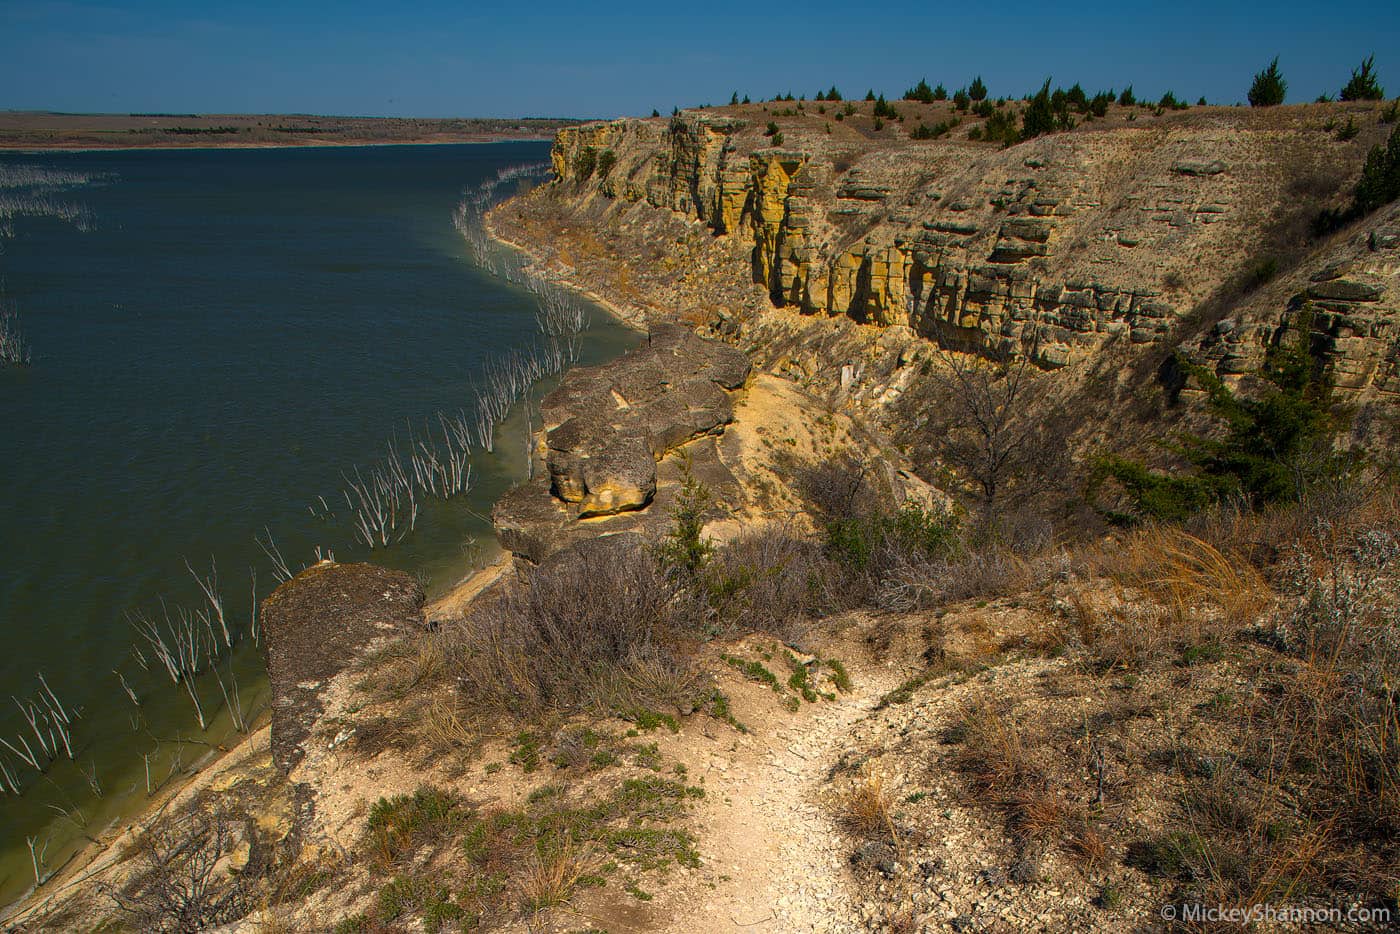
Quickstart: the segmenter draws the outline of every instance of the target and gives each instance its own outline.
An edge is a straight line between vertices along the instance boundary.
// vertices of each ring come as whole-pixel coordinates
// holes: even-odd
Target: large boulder
[[[535,562],[575,539],[574,520],[604,517],[621,517],[648,509],[658,492],[658,463],[671,451],[720,432],[734,418],[730,393],[744,385],[752,369],[745,354],[722,342],[702,338],[683,326],[658,322],[645,343],[606,365],[571,370],[542,402],[545,468],[549,479],[519,486],[500,498],[492,514],[502,546]]]
[[[329,681],[366,654],[372,643],[424,627],[424,592],[409,574],[368,564],[340,564],[321,562],[281,585],[263,603],[260,616],[272,695],[271,749],[275,765],[286,775],[301,761],[314,724],[325,709],[320,695]]]
[[[645,508],[655,494],[657,481],[656,463],[650,442],[644,435],[615,433],[601,443],[599,451],[582,462],[584,494],[580,503],[579,519]]]

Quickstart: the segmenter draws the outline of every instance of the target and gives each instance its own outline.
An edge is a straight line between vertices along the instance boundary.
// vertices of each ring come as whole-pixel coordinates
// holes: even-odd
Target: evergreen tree
[[[1021,139],[1025,140],[1056,131],[1056,117],[1051,103],[1050,82],[1048,77],[1041,89],[1033,96],[1022,117]]]
[[[834,101],[838,102],[843,100],[843,97],[835,85],[834,85],[827,91],[827,101]]]
[[[935,101],[944,101],[948,99],[948,93],[946,88],[940,83],[933,89],[933,97]]]
[[[1385,147],[1377,145],[1372,148],[1364,165],[1361,177],[1355,189],[1353,211],[1357,216],[1361,216],[1400,198],[1400,124],[1392,131]]]
[[[1132,86],[1130,85],[1122,91],[1118,98],[1118,102],[1121,106],[1130,107],[1136,105],[1136,98]]]
[[[987,89],[980,75],[975,77],[973,81],[968,88],[968,95],[972,101],[983,101],[987,96]]]
[[[736,91],[732,94],[730,104],[733,105],[737,105],[739,102],[739,97]]]
[[[922,79],[916,85],[905,92],[904,99],[923,103],[932,103],[934,100],[934,94],[933,90],[927,83],[926,79]]]
[[[1278,68],[1278,60],[1276,56],[1267,69],[1255,75],[1248,97],[1249,104],[1254,107],[1264,107],[1282,104],[1285,100],[1287,85]]]
[[[1362,62],[1359,69],[1353,70],[1350,79],[1340,92],[1340,100],[1345,101],[1376,101],[1384,99],[1384,90],[1378,85],[1374,72],[1374,54]]]

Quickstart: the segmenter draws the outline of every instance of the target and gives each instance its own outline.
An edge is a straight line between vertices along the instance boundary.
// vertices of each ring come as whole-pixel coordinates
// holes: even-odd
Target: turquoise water
[[[228,618],[242,641],[231,662],[245,711],[265,706],[265,684],[246,636],[253,582],[264,595],[277,581],[254,536],[270,536],[294,570],[314,560],[318,545],[342,560],[368,559],[414,571],[437,593],[459,580],[494,544],[485,516],[495,498],[524,471],[524,419],[518,413],[498,435],[495,453],[473,457],[474,488],[465,497],[425,501],[414,533],[388,550],[355,547],[345,515],[342,474],[375,461],[391,436],[472,402],[472,380],[491,356],[538,341],[532,296],[475,268],[451,219],[463,192],[508,166],[547,158],[546,144],[0,155],[0,181],[31,178],[38,167],[52,183],[39,210],[15,211],[0,229],[0,276],[34,354],[30,368],[0,370],[0,738],[30,730],[8,696],[34,697],[42,674],[71,717],[75,762],[62,755],[43,776],[3,748],[0,757],[24,788],[0,797],[0,905],[34,884],[26,838],[45,846],[48,868],[59,865],[81,840],[145,800],[147,762],[157,784],[230,737],[219,684],[207,676],[197,684],[211,727],[201,731],[188,696],[152,664],[143,671],[129,614],[199,606],[200,593],[185,567],[216,568]],[[636,338],[592,307],[581,340],[582,363],[608,359]],[[125,676],[143,706],[132,704],[114,671]]]

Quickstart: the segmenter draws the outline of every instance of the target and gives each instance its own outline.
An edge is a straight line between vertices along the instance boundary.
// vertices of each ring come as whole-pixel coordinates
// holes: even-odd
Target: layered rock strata
[[[648,206],[682,216],[749,250],[752,277],[778,306],[885,326],[899,324],[946,346],[1001,354],[1030,349],[1046,369],[1093,359],[1106,344],[1171,346],[1186,338],[1213,357],[1225,376],[1250,371],[1305,309],[1342,387],[1393,397],[1400,392],[1395,363],[1400,354],[1400,262],[1395,209],[1383,211],[1356,229],[1318,243],[1296,269],[1271,266],[1276,249],[1305,238],[1306,223],[1333,192],[1345,192],[1369,145],[1386,133],[1369,110],[1356,112],[1367,137],[1342,146],[1324,131],[1326,113],[1302,108],[1284,117],[1213,107],[1198,114],[1152,118],[1131,114],[1112,129],[1084,129],[1001,148],[951,138],[929,142],[864,137],[828,120],[784,121],[782,148],[759,130],[770,114],[687,112],[667,120],[625,119],[564,129],[556,138],[552,163],[569,197]],[[593,165],[610,166],[600,178]]]

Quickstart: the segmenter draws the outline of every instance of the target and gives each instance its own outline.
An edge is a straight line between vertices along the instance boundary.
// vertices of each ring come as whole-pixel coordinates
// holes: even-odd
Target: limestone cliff
[[[673,212],[748,253],[752,277],[774,305],[884,326],[900,324],[949,347],[1002,351],[1023,347],[1029,322],[1038,322],[1037,362],[1050,369],[1091,358],[1104,346],[1187,346],[1228,375],[1250,371],[1306,305],[1320,350],[1332,359],[1341,389],[1394,400],[1400,389],[1400,211],[1393,206],[1325,241],[1308,241],[1307,222],[1350,190],[1368,147],[1390,131],[1372,105],[1316,105],[1261,112],[1235,108],[1200,108],[1174,116],[1114,109],[1107,120],[1007,147],[955,138],[916,142],[901,129],[861,124],[860,112],[846,120],[754,106],[682,113],[670,119],[626,119],[562,129],[552,157],[559,184],[577,204],[601,200],[624,212],[629,204]],[[1329,129],[1343,108],[1365,128],[1356,140],[1338,141]],[[781,119],[781,136],[763,132],[764,120]]]

